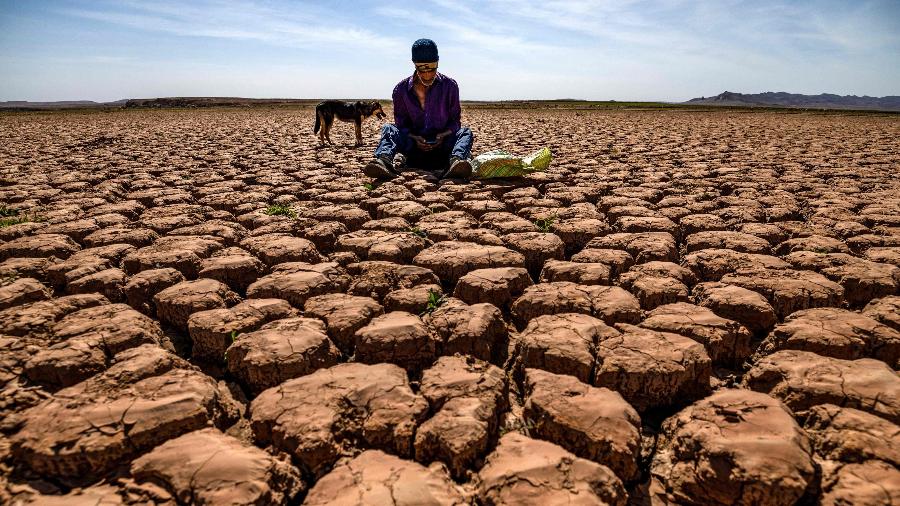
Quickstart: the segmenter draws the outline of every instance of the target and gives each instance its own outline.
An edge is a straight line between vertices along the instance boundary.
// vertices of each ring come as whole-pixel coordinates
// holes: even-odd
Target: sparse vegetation
[[[241,333],[236,330],[232,330],[230,333],[231,344],[233,344],[234,343],[236,339]],[[223,359],[227,362],[227,352],[228,350],[226,349]]]
[[[368,182],[364,184],[363,187],[367,192],[370,192],[374,190],[375,189],[375,185],[373,183],[369,182]]]
[[[425,310],[418,316],[423,316],[429,314],[433,312],[438,308],[446,303],[446,298],[444,295],[437,292],[433,290],[429,290],[429,295]]]
[[[554,215],[549,217],[535,220],[534,223],[541,232],[548,233],[553,232],[554,228],[554,224],[556,220],[556,216]]]
[[[427,238],[427,233],[423,230],[417,226],[412,226],[414,227],[410,227],[407,231],[412,234],[418,236],[422,238]]]
[[[534,422],[530,420],[518,419],[514,423],[500,427],[500,437],[510,432],[518,432],[527,436],[530,436],[530,432],[535,428]]]
[[[19,279],[19,275],[13,272],[13,273],[4,274],[0,274],[0,286],[6,286],[14,282]]]
[[[15,216],[9,217],[0,218],[0,228],[18,224],[27,222],[32,221],[26,216]]]
[[[28,222],[39,222],[45,220],[32,214],[23,214],[18,210],[0,204],[0,228]]]
[[[264,214],[273,215],[286,216],[292,219],[296,219],[297,217],[296,213],[290,206],[281,204],[274,204],[267,207]]]

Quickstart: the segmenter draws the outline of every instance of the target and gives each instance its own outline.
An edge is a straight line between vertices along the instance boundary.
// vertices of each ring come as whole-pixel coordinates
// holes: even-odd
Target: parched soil
[[[371,182],[360,171],[374,149],[380,125],[364,123],[365,146],[355,150],[351,126],[336,124],[333,146],[319,147],[309,106],[229,109],[3,114],[0,121],[0,504],[797,504],[899,504],[900,489],[900,118],[894,115],[758,111],[519,109],[467,108],[463,118],[476,135],[475,152],[499,148],[522,154],[547,145],[555,157],[549,170],[516,180],[458,182],[413,169],[392,182]]]

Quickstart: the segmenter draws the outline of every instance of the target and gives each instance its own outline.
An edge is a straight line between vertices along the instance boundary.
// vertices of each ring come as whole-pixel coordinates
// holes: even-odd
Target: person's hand
[[[433,150],[439,143],[431,144],[427,143],[423,137],[415,135],[409,136],[417,143],[417,147],[420,151],[427,152]]]

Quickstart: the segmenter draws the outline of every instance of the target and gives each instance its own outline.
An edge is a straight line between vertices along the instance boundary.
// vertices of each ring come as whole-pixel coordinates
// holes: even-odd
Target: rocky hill
[[[305,99],[263,99],[232,97],[164,97],[162,98],[132,99],[124,99],[111,102],[99,102],[84,100],[48,102],[14,101],[0,102],[0,110],[46,110],[69,109],[120,108],[191,108],[214,107],[246,107],[264,105],[304,105],[315,104],[319,100]]]
[[[0,110],[46,110],[69,109],[106,108],[114,108],[124,106],[126,100],[120,100],[112,102],[98,102],[86,100],[74,100],[70,101],[52,101],[48,102],[32,101],[0,101]]]
[[[305,99],[287,99],[281,98],[265,99],[234,97],[165,97],[163,98],[141,99],[130,99],[124,102],[124,108],[171,108],[175,107],[182,108],[223,107],[247,107],[263,105],[304,105],[315,104],[319,100]]]
[[[695,98],[685,103],[695,105],[750,106],[828,109],[852,109],[900,111],[900,96],[873,97],[849,95],[843,96],[832,94],[806,95],[783,92],[767,92],[755,94],[747,94],[730,92],[726,91],[716,96]]]

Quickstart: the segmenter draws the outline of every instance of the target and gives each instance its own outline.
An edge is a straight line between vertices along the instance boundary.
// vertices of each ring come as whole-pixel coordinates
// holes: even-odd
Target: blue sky
[[[389,97],[393,85],[411,71],[409,47],[419,36],[435,39],[441,55],[440,70],[459,81],[463,100],[583,98],[601,100],[657,100],[678,101],[730,91],[900,95],[900,1],[759,1],[605,0],[593,1],[439,0],[360,2],[246,1],[161,1],[139,0],[103,1],[0,1],[0,100],[114,100],[124,98],[170,96],[217,96],[327,98]]]

